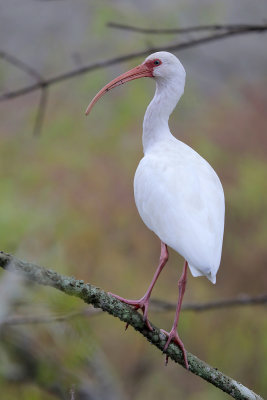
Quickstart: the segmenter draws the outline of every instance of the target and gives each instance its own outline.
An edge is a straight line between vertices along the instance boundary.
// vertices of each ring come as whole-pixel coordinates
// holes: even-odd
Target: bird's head
[[[153,78],[157,81],[178,80],[184,87],[185,77],[185,72],[184,68],[178,58],[172,54],[168,52],[161,51],[154,53],[147,57],[143,63],[117,77],[105,86],[98,92],[89,105],[86,110],[86,115],[88,115],[96,102],[106,93],[112,89],[116,87],[132,80],[147,77]]]
[[[181,79],[185,79],[185,71],[183,66],[177,57],[171,53],[162,51],[158,52],[152,54],[146,58],[142,65],[147,65],[152,71],[152,75],[156,80],[161,78],[165,80],[166,79],[170,79],[180,77]]]

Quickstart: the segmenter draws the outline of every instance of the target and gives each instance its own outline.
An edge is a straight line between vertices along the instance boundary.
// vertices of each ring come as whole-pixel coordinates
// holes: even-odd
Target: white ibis
[[[134,180],[134,192],[136,205],[143,222],[161,239],[161,251],[159,264],[148,290],[140,300],[129,300],[113,294],[118,299],[143,311],[144,319],[149,329],[152,329],[147,317],[149,301],[152,290],[160,273],[168,260],[168,245],[184,257],[185,261],[182,274],[178,282],[179,292],[178,302],[174,322],[170,332],[163,331],[168,337],[164,350],[165,352],[171,341],[177,342],[183,353],[185,365],[189,369],[186,352],[183,344],[177,333],[177,328],[187,277],[188,266],[193,276],[206,276],[212,283],[216,283],[216,275],[220,264],[224,226],[224,213],[225,209],[223,188],[217,175],[209,163],[190,147],[174,137],[169,130],[168,119],[184,91],[186,73],[181,63],[173,54],[166,52],[158,52],[151,55],[141,64],[111,81],[96,95],[87,108],[86,113],[88,115],[95,103],[108,91],[126,82],[143,77],[149,77],[154,79],[156,83],[156,92],[146,111],[143,124],[143,144],[144,156],[138,166]]]

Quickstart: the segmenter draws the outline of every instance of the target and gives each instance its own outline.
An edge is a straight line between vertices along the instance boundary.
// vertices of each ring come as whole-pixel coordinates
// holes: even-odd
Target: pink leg
[[[153,330],[149,322],[147,317],[149,301],[151,293],[156,282],[162,270],[166,264],[168,260],[168,250],[166,245],[162,241],[161,244],[161,252],[160,257],[159,264],[155,273],[148,289],[144,296],[141,299],[137,300],[129,300],[119,296],[112,293],[108,293],[113,296],[119,300],[134,307],[136,309],[141,309],[143,312],[143,318],[149,330]],[[127,330],[127,325],[126,328]]]
[[[188,264],[186,260],[185,262],[182,274],[178,282],[179,292],[178,303],[177,305],[175,317],[171,331],[169,333],[163,330],[160,330],[168,336],[168,339],[163,350],[166,351],[169,345],[172,340],[180,347],[183,353],[185,365],[188,370],[190,368],[189,367],[185,348],[177,332],[177,329],[180,313],[182,302],[185,291],[187,279],[187,272]],[[166,365],[168,361],[168,356],[166,356]]]

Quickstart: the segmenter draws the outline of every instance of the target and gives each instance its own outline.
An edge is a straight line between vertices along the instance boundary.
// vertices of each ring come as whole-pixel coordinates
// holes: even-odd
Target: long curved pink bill
[[[91,101],[86,110],[85,114],[88,115],[95,104],[103,95],[112,89],[129,81],[140,78],[145,77],[153,77],[153,75],[151,69],[145,64],[141,64],[116,78],[102,88]]]

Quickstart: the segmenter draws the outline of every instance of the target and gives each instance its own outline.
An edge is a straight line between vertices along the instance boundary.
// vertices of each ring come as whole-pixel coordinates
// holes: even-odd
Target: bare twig
[[[221,32],[199,38],[171,44],[169,43],[163,46],[148,47],[146,49],[105,60],[87,65],[55,76],[34,84],[26,86],[16,90],[4,92],[0,96],[0,101],[12,99],[41,89],[44,85],[47,87],[89,72],[131,60],[139,57],[148,55],[153,52],[160,51],[179,51],[198,46],[209,42],[223,40],[230,36],[257,33],[261,33],[267,31],[267,26],[258,25],[258,30],[253,30],[249,27],[238,30],[233,29],[225,32]]]
[[[186,303],[181,306],[184,311],[191,311],[200,312],[210,310],[216,310],[224,308],[229,308],[237,306],[259,305],[263,305],[267,304],[267,294],[264,294],[256,296],[241,295],[235,298],[219,300],[211,302],[201,303]],[[151,301],[152,311],[171,311],[176,309],[177,304],[167,302],[160,300],[152,299]]]
[[[267,305],[267,294],[262,295],[254,296],[243,295],[232,299],[225,299],[211,302],[199,303],[185,303],[181,306],[183,311],[191,311],[198,312],[228,308],[239,306]],[[63,322],[83,316],[89,317],[101,314],[103,310],[90,308],[83,309],[63,315],[31,316],[24,316],[20,315],[7,317],[7,318],[1,321],[1,326],[5,326],[27,324],[52,323],[55,322]],[[158,312],[175,311],[177,304],[168,302],[161,300],[151,299],[150,304],[150,310],[153,312]]]
[[[123,30],[129,31],[137,33],[152,34],[183,34],[195,32],[212,31],[244,31],[248,32],[248,31],[252,32],[254,31],[259,32],[267,30],[267,24],[258,25],[246,24],[229,24],[223,25],[219,24],[213,25],[209,25],[195,26],[183,28],[165,28],[159,29],[138,27],[131,25],[124,24],[113,22],[112,21],[107,23],[107,27]]]
[[[41,92],[40,99],[37,111],[34,127],[33,132],[34,135],[36,136],[40,135],[42,128],[44,120],[44,117],[47,105],[48,95],[48,90],[46,86],[44,86],[41,88]]]
[[[62,315],[32,316],[24,316],[20,315],[7,317],[7,318],[1,321],[1,326],[21,325],[28,324],[39,324],[46,323],[63,322],[74,319],[78,317],[83,317],[81,316],[89,317],[99,315],[103,311],[100,309],[88,308],[81,310]]]
[[[73,385],[70,390],[71,399],[69,400],[75,400],[75,388]]]
[[[35,136],[36,135],[40,134],[42,128],[47,101],[47,92],[46,85],[44,82],[44,78],[33,68],[27,64],[23,61],[12,55],[4,51],[0,51],[0,57],[9,63],[13,65],[35,79],[41,90],[40,102],[39,103],[36,115],[33,132]]]
[[[21,275],[26,279],[41,285],[54,287],[68,295],[79,297],[88,304],[92,304],[96,308],[100,308],[130,325],[139,332],[151,343],[159,349],[163,351],[167,338],[159,329],[152,324],[153,331],[149,331],[141,316],[138,312],[102,290],[88,283],[86,285],[82,280],[77,280],[71,277],[61,275],[52,270],[46,269],[37,265],[19,260],[8,254],[0,252],[0,265],[3,269],[8,270]],[[222,390],[237,400],[262,400],[262,398],[243,385],[202,361],[192,354],[187,351],[187,355],[189,366],[189,370]],[[166,351],[167,355],[180,365],[185,366],[183,355],[179,347],[175,344],[171,343]]]
[[[9,63],[28,74],[30,76],[34,78],[39,82],[43,81],[43,77],[33,68],[27,64],[23,61],[12,55],[4,51],[0,50],[0,57]]]

